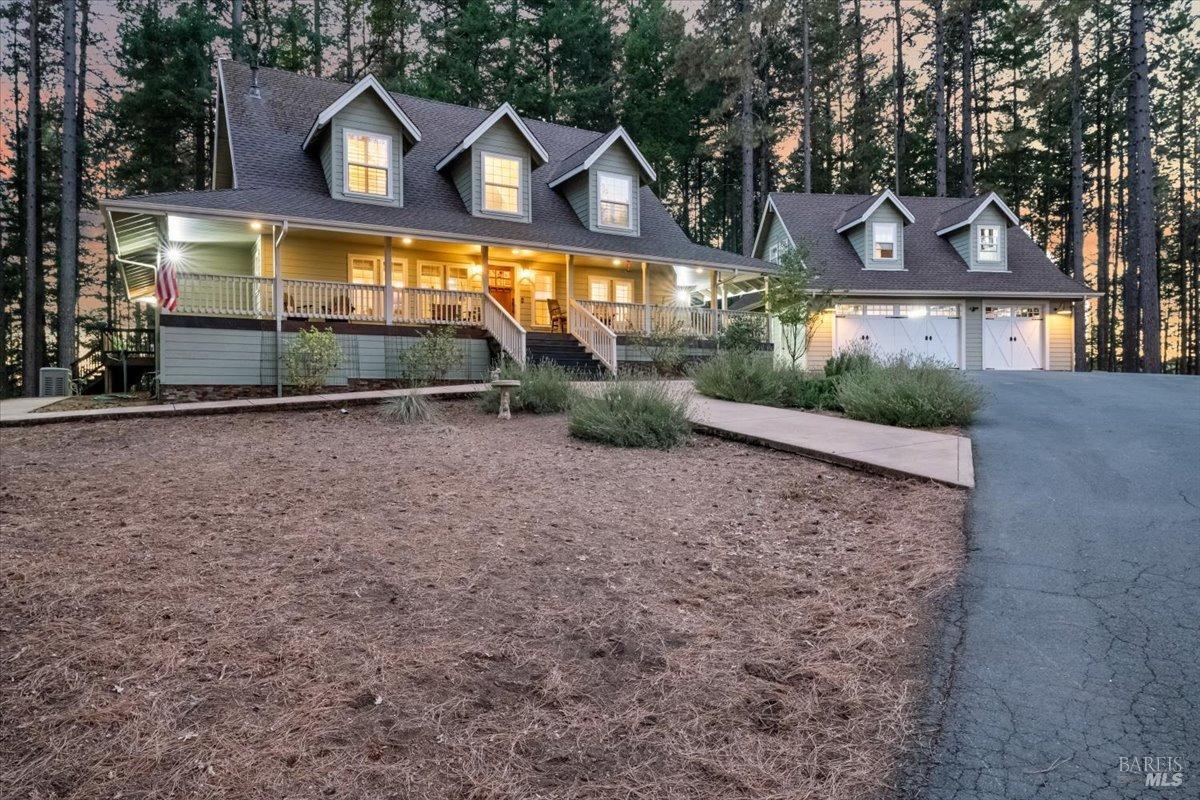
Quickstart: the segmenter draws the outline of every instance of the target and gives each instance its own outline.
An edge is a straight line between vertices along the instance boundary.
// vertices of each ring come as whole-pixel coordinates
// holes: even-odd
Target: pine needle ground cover
[[[562,415],[518,415],[506,424],[464,402],[440,404],[440,425],[399,426],[371,408],[60,425],[5,431],[0,473],[0,663],[0,797],[676,798],[865,797],[885,794],[912,731],[929,603],[953,581],[961,549],[962,492],[863,474],[705,436],[670,451],[615,448],[572,439]]]

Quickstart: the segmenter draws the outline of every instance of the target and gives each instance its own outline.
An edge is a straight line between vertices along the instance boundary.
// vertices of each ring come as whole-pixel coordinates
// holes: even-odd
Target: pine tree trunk
[[[243,24],[243,0],[232,0],[231,11],[231,51],[232,59],[236,61],[243,60],[244,33]]]
[[[853,76],[855,101],[851,117],[851,161],[852,191],[863,194],[870,193],[871,187],[870,165],[866,163],[864,156],[868,141],[873,133],[870,129],[872,122],[868,117],[868,101],[865,60],[863,49],[864,34],[861,7],[861,0],[854,0],[853,5],[854,22],[852,35],[854,43],[854,69]]]
[[[962,178],[961,194],[964,198],[974,196],[974,167],[972,137],[972,117],[973,113],[972,90],[972,78],[973,64],[972,43],[973,11],[971,2],[966,2],[962,12],[962,43],[961,130]]]
[[[322,16],[322,0],[313,0],[313,30],[312,39],[313,61],[313,72],[316,77],[322,77],[323,71],[324,53],[323,49]]]
[[[754,211],[754,165],[752,101],[753,86],[751,22],[753,0],[741,0],[742,49],[741,54],[741,106],[740,117],[741,161],[741,247],[743,254],[750,255],[753,249]]]
[[[1133,149],[1132,140],[1133,122],[1132,83],[1127,88],[1125,133],[1122,150],[1122,176],[1120,187],[1122,213],[1121,238],[1121,251],[1124,269],[1122,277],[1121,296],[1122,345],[1121,364],[1122,372],[1138,372],[1140,365],[1140,305],[1137,262],[1133,240],[1135,236],[1137,211],[1132,189],[1133,183]]]
[[[947,123],[945,67],[944,16],[942,0],[935,0],[934,7],[935,14],[934,27],[934,54],[935,74],[934,78],[935,110],[936,174],[936,195],[942,197],[947,195]]]
[[[901,0],[893,0],[895,20],[895,74],[894,79],[895,99],[895,191],[897,195],[901,194],[904,181],[904,167],[906,144],[905,95],[906,81],[903,53],[903,31],[901,7]]]
[[[1155,202],[1154,193],[1154,168],[1151,151],[1150,73],[1146,49],[1145,12],[1146,0],[1131,0],[1130,43],[1132,113],[1131,118],[1131,203],[1137,209],[1132,233],[1134,257],[1138,267],[1143,356],[1142,368],[1145,372],[1158,373],[1162,370]]]
[[[26,396],[36,396],[43,349],[44,331],[39,323],[42,313],[39,308],[41,291],[40,180],[40,59],[39,0],[29,0],[28,22],[29,26],[29,49],[25,169],[25,247],[22,345],[23,349],[23,391]]]
[[[75,335],[79,204],[77,175],[78,129],[76,124],[77,104],[77,65],[78,47],[76,37],[77,8],[74,0],[63,0],[63,16],[63,95],[61,141],[61,196],[58,247],[58,359],[59,367],[70,368],[76,358]]]
[[[1099,161],[1101,192],[1098,227],[1097,273],[1099,297],[1096,319],[1097,330],[1096,343],[1097,353],[1096,358],[1099,369],[1112,370],[1110,313],[1109,308],[1109,270],[1112,204],[1111,191],[1111,165],[1113,149],[1113,137],[1109,111],[1105,108],[1097,108],[1103,119],[1102,143]]]
[[[810,37],[810,15],[809,0],[802,0],[802,36],[803,58],[803,112],[802,150],[804,165],[803,181],[804,193],[812,193],[812,138],[811,134],[812,112],[812,91]]]
[[[348,82],[352,81],[354,72],[353,61],[352,27],[353,19],[353,12],[351,0],[343,0],[344,5],[343,24],[343,35],[345,50],[345,59],[343,65],[343,79]]]
[[[1083,249],[1084,226],[1083,187],[1083,152],[1081,83],[1081,65],[1079,31],[1079,20],[1077,16],[1071,21],[1071,85],[1070,89],[1071,115],[1070,129],[1071,147],[1070,218],[1070,240],[1071,274],[1080,281],[1084,279]],[[1076,371],[1087,371],[1085,303],[1080,301],[1074,304],[1074,358]]]

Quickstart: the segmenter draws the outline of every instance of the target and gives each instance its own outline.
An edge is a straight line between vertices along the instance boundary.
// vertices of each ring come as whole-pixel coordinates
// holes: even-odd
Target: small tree
[[[733,319],[717,337],[719,346],[723,349],[747,353],[757,352],[764,339],[764,332],[762,323],[758,319],[747,316],[738,316]]]
[[[635,334],[630,337],[630,345],[646,357],[655,373],[659,375],[674,375],[681,369],[684,359],[684,349],[688,338],[687,327],[682,319],[673,317],[668,321],[654,325],[652,331]]]
[[[802,240],[796,246],[785,251],[780,259],[777,272],[771,276],[770,299],[770,312],[780,323],[784,349],[792,367],[796,366],[807,351],[812,335],[819,323],[820,315],[838,300],[831,290],[815,286],[818,272],[809,262],[810,247]]]
[[[315,327],[305,330],[301,329],[285,351],[283,361],[292,384],[303,394],[314,393],[326,384],[330,372],[339,366],[343,354],[332,331],[319,329]]]
[[[399,358],[401,372],[408,384],[413,387],[423,386],[445,380],[450,371],[462,362],[462,353],[456,340],[454,327],[450,326],[440,326],[420,333],[418,342],[401,351]]]

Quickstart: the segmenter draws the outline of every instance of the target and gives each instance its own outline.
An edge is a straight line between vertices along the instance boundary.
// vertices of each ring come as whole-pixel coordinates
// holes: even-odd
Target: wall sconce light
[[[472,264],[469,268],[469,274],[473,277],[477,277],[482,275],[482,266],[478,264]]]
[[[169,245],[164,252],[164,259],[174,265],[179,264],[183,258],[183,253],[180,247],[176,245]]]
[[[518,273],[520,282],[527,283],[532,282],[534,275],[533,270],[526,268],[521,268]]]
[[[616,258],[612,259],[612,264],[615,266],[620,266],[622,263],[622,259]]]
[[[972,312],[976,312],[980,309],[979,308],[978,306],[972,306],[968,309]]]
[[[676,291],[676,300],[681,305],[690,305],[691,301],[691,293],[683,288]]]

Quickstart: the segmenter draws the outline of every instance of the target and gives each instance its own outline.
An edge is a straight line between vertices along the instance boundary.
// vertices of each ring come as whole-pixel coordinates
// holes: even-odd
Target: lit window
[[[873,223],[872,232],[874,260],[892,260],[896,258],[896,223]]]
[[[773,244],[768,248],[766,260],[773,263],[778,263],[780,258],[780,246],[777,244]]]
[[[978,229],[978,252],[977,256],[979,261],[994,262],[998,261],[1000,257],[999,246],[1000,228],[996,225],[980,225]]]
[[[536,271],[533,278],[534,324],[540,326],[550,326],[551,322],[548,301],[555,298],[555,276],[553,272]]]
[[[349,281],[351,284],[378,285],[383,283],[383,261],[382,257],[349,255],[348,260]]]
[[[521,204],[521,180],[522,164],[519,159],[484,153],[482,157],[483,161],[483,207],[484,211],[518,214],[522,213]]]
[[[443,268],[441,264],[421,264],[420,269],[419,280],[420,288],[425,289],[442,290],[444,287]]]
[[[345,132],[346,186],[347,193],[381,197],[390,197],[390,158],[391,139],[387,136],[350,131]]]
[[[632,227],[631,213],[633,184],[629,176],[600,172],[598,176],[599,188],[599,225],[627,229]]]

